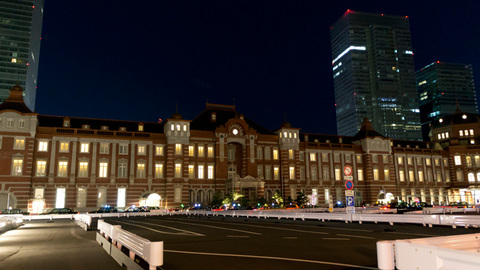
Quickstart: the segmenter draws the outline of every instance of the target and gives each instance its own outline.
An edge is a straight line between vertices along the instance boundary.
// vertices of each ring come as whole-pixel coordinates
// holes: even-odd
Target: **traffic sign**
[[[350,206],[355,206],[354,203],[354,196],[347,196],[347,207]]]
[[[353,182],[350,180],[346,180],[345,183],[345,188],[348,190],[352,190],[354,185],[353,186]]]
[[[353,176],[344,176],[344,180],[353,180]]]
[[[348,165],[347,164],[344,168],[344,174],[347,176],[351,176],[352,174],[352,167]]]

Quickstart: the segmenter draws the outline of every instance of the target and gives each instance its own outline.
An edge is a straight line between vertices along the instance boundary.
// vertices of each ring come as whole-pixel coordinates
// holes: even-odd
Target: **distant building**
[[[420,106],[423,140],[429,140],[430,125],[433,120],[445,116],[453,114],[458,107],[461,111],[468,113],[478,113],[477,99],[475,90],[473,73],[471,65],[441,62],[437,61],[421,69],[416,72],[417,83],[417,87],[420,98]]]
[[[356,205],[388,202],[392,200],[421,201],[436,204],[444,204],[455,201],[463,201],[473,204],[480,200],[479,184],[480,180],[480,116],[462,112],[434,121],[431,142],[389,139],[376,131],[366,118],[355,136],[330,135],[305,133],[285,122],[276,130],[270,131],[238,112],[235,106],[207,103],[204,111],[192,120],[187,120],[177,113],[163,123],[151,123],[115,120],[41,115],[32,112],[23,102],[22,89],[18,84],[10,90],[10,96],[0,107],[0,208],[12,207],[25,209],[34,214],[55,207],[69,207],[81,211],[87,211],[106,204],[122,208],[132,205],[148,205],[169,208],[195,204],[210,205],[217,195],[221,199],[235,191],[245,196],[252,205],[264,198],[267,203],[276,203],[272,197],[278,192],[285,199],[295,200],[300,192],[304,194],[311,205],[326,206],[330,200],[345,202],[344,168],[351,165]]]
[[[337,126],[337,134],[352,136],[357,133],[364,118],[370,119],[375,130],[387,137],[406,140],[421,140],[421,132],[417,90],[415,84],[415,71],[408,17],[391,16],[382,14],[370,14],[348,10],[331,28],[332,64],[335,94]]]
[[[35,107],[37,77],[39,60],[44,0],[24,0],[20,1],[12,0],[2,0],[0,3],[0,47],[1,54],[0,61],[1,70],[0,68],[0,104],[9,96],[9,89],[18,82],[25,91],[25,104],[33,111]]]

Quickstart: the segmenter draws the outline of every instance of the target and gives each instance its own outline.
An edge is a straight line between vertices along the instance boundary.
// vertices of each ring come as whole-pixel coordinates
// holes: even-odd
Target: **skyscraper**
[[[415,82],[415,72],[408,17],[392,16],[355,12],[348,10],[331,28],[332,63],[336,105],[337,131],[339,135],[355,135],[358,131],[364,118],[370,119],[375,130],[388,137],[397,139],[416,140],[421,140],[421,132],[418,99]]]
[[[417,86],[420,98],[420,105],[422,132],[424,140],[429,140],[430,124],[433,119],[452,114],[456,111],[457,107],[463,112],[478,114],[478,110],[472,66],[467,64],[460,64],[441,62],[437,61],[424,67],[416,72]]]
[[[11,86],[17,83],[25,90],[24,95],[25,104],[33,111],[35,106],[36,89],[40,47],[44,0],[24,0],[20,1],[12,0],[2,0],[0,3],[0,67],[0,104],[8,97]]]

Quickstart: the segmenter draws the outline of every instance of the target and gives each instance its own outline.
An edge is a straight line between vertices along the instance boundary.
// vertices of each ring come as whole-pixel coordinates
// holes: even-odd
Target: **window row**
[[[414,182],[416,178],[419,182],[423,182],[425,179],[424,171],[422,170],[418,170],[415,174],[414,170],[410,170],[409,169],[407,173],[402,169],[398,170],[399,176],[399,181],[404,183],[407,179],[409,182]],[[445,182],[450,182],[450,177],[449,170],[445,171],[443,178],[442,176],[442,172],[438,170],[436,172],[436,178],[437,182],[442,182],[442,179],[445,179]],[[429,183],[430,182],[434,181],[433,176],[433,171],[429,170],[427,172],[426,179]],[[408,179],[407,178],[408,175]]]
[[[474,130],[472,129],[468,130],[459,130],[459,136],[474,136]]]
[[[439,158],[432,158],[412,157],[397,157],[398,165],[404,165],[405,163],[405,158],[406,160],[408,165],[414,165],[414,161],[416,161],[416,164],[419,165],[423,165],[423,161],[425,161],[425,165],[430,166],[432,165],[432,159],[433,161],[435,166],[440,166],[441,159]],[[443,160],[444,166],[448,166],[448,159],[444,158]]]
[[[109,154],[111,146],[111,143],[99,143],[99,154]],[[45,140],[39,140],[38,143],[37,151],[42,152],[47,152],[48,150],[49,142]],[[91,143],[87,142],[80,143],[79,152],[82,153],[90,153],[92,148]],[[64,153],[69,153],[71,145],[70,147],[71,142],[59,142],[59,152]],[[118,144],[118,153],[121,155],[128,155],[129,151],[129,144]],[[136,151],[137,155],[147,155],[147,145],[137,144],[136,147]],[[164,145],[155,145],[154,147],[156,156],[164,156]],[[14,149],[24,149],[25,139],[16,139],[15,142]]]
[[[473,162],[475,162],[475,167],[480,167],[480,155],[470,156],[471,155],[466,155],[465,158],[465,162],[467,167],[470,168],[473,166]],[[458,166],[461,165],[462,165],[462,159],[460,155],[456,155],[455,157],[454,155],[454,164]]]
[[[195,165],[188,165],[188,178],[209,179],[214,179],[214,165],[196,165],[197,169],[195,171]],[[89,177],[91,172],[90,169],[91,164],[86,161],[80,161],[78,164],[78,168],[77,177]],[[58,161],[57,167],[56,176],[61,177],[68,177],[68,171],[69,161]],[[47,168],[47,161],[43,160],[37,160],[35,175],[39,177],[43,177],[46,176]],[[12,175],[21,175],[23,168],[23,158],[13,158]],[[119,162],[117,168],[117,178],[128,178],[128,164],[125,162]],[[109,162],[98,162],[98,177],[109,177]],[[135,172],[136,178],[146,178],[147,176],[146,163],[142,162],[136,164],[136,168]],[[160,163],[156,163],[154,166],[154,178],[164,178],[164,164]],[[182,177],[181,163],[177,163],[175,166],[175,177],[180,178]]]
[[[19,119],[16,122],[14,118],[9,118],[3,119],[5,118],[0,118],[0,128],[4,127],[5,124],[5,128],[15,128],[15,121],[16,123],[16,128],[22,129],[26,127],[26,123],[25,119]]]

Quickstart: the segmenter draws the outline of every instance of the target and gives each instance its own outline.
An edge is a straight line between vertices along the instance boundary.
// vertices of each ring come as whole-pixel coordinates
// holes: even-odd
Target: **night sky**
[[[278,0],[272,1],[173,1],[103,1],[93,0],[75,1],[45,0],[36,107],[36,112],[45,115],[53,115],[152,122],[169,119],[178,107],[178,112],[190,121],[205,108],[205,103],[235,104],[238,111],[263,126],[272,130],[278,128],[285,119],[302,132],[336,134],[331,48],[329,29],[348,9],[381,14],[409,16],[416,69],[437,61],[473,64],[477,93],[480,88],[480,1],[386,1],[319,1]]]

